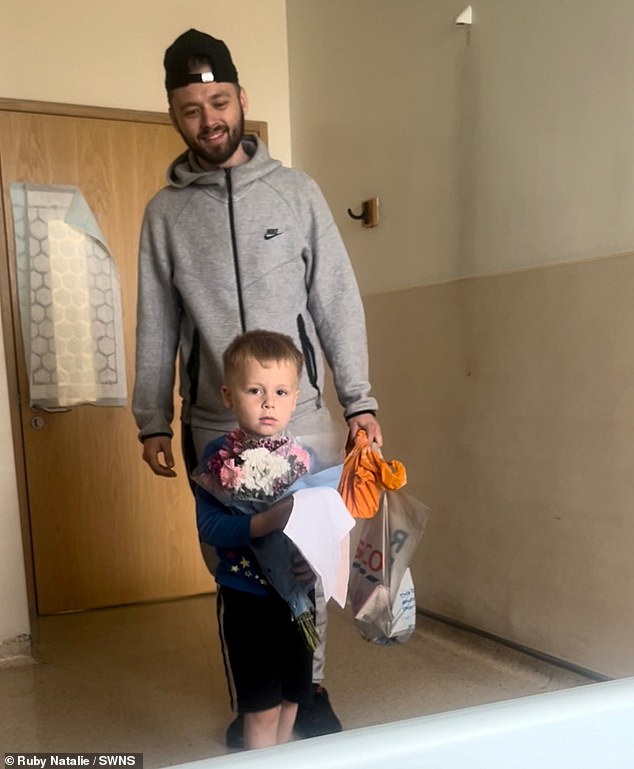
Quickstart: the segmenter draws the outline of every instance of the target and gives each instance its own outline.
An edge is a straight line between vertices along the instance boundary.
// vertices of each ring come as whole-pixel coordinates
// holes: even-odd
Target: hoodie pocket
[[[192,343],[190,355],[186,367],[189,383],[189,397],[190,405],[195,405],[197,400],[200,366],[200,337],[198,329],[195,329],[192,338]]]
[[[321,394],[317,379],[317,371],[315,350],[313,345],[308,336],[304,319],[302,315],[298,313],[297,320],[297,326],[308,379],[311,385],[316,390],[316,402],[317,408],[321,408]]]

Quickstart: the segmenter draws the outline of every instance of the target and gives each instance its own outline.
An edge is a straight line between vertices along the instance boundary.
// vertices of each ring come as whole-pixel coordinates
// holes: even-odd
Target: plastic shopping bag
[[[409,567],[414,552],[423,534],[430,510],[420,501],[399,490],[395,491],[384,491],[381,496],[378,513],[372,518],[358,520],[351,534],[351,551],[353,555],[349,583],[349,597],[355,624],[362,638],[381,645],[404,643],[410,638],[416,627],[416,607],[414,586]]]

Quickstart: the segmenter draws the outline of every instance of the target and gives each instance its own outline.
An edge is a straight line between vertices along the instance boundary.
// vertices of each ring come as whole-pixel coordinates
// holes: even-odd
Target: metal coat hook
[[[358,215],[353,213],[349,207],[347,210],[348,215],[352,218],[356,220],[362,220],[367,218],[367,203],[363,205],[362,213]]]
[[[359,214],[354,214],[350,208],[346,209],[348,214],[352,219],[361,220],[364,227],[373,227],[377,226],[379,222],[378,209],[378,197],[377,197],[364,201],[362,205],[362,212]]]

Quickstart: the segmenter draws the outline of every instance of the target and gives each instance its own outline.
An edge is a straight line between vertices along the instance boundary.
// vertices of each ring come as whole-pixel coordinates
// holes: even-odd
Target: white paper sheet
[[[317,576],[321,577],[326,601],[332,598],[344,609],[346,602],[350,566],[349,547],[349,533],[354,525],[354,521],[338,492],[325,486],[298,490],[294,495],[294,503],[292,512],[284,532],[297,546]]]

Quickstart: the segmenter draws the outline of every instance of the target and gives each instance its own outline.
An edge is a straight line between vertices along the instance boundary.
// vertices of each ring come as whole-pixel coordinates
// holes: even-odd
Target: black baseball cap
[[[165,76],[165,86],[167,91],[194,83],[209,82],[223,82],[238,83],[238,74],[231,57],[230,51],[224,42],[209,35],[192,28],[178,37],[165,52],[164,60]],[[211,72],[207,72],[195,74],[190,74],[188,63],[192,56],[204,57],[209,60],[211,67]]]

